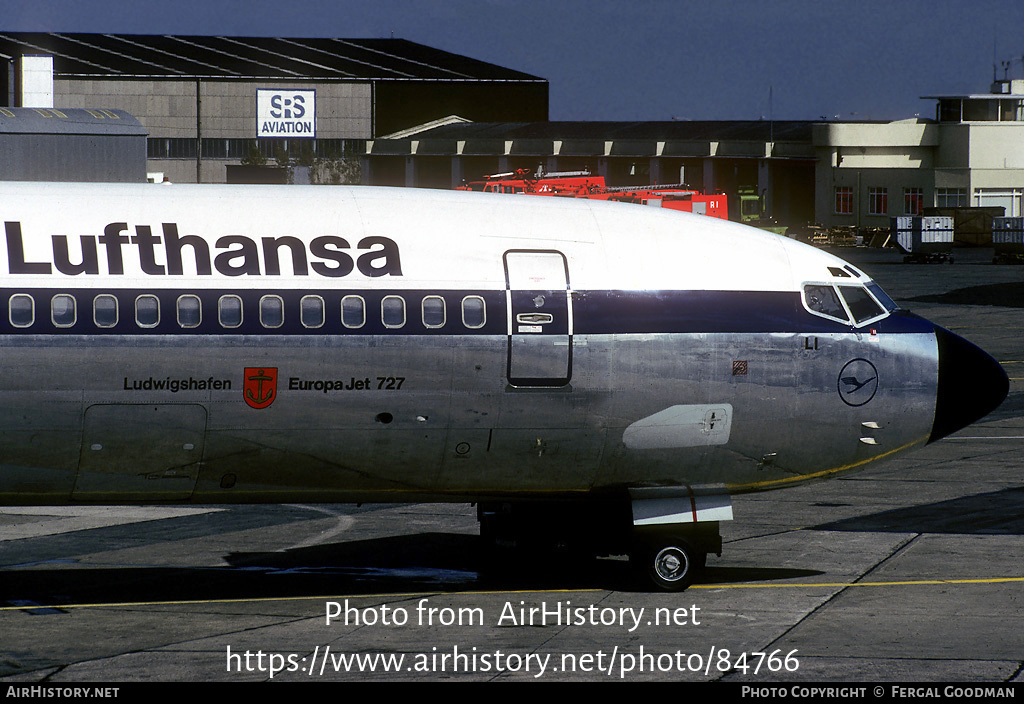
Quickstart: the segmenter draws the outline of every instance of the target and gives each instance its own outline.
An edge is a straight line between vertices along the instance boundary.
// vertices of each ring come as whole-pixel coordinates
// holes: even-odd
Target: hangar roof
[[[0,107],[0,134],[34,134],[146,136],[148,131],[135,117],[122,110],[96,109],[10,108]]]
[[[378,138],[367,145],[367,153],[377,155],[436,154],[497,154],[581,156],[647,156],[764,158],[815,159],[812,137],[813,122],[804,121],[704,121],[630,122],[470,122],[456,116]]]
[[[58,33],[7,33],[0,33],[0,60],[9,60],[22,55],[53,55],[55,75],[66,77],[139,77],[190,78],[200,77],[344,80],[380,80],[541,81],[545,79],[401,39],[282,38]]]
[[[665,140],[703,140],[726,141],[730,140],[792,142],[811,142],[813,122],[806,121],[659,121],[609,122],[597,121],[504,123],[461,122],[431,128],[409,137],[421,139],[480,139],[497,138],[509,140],[520,139]]]

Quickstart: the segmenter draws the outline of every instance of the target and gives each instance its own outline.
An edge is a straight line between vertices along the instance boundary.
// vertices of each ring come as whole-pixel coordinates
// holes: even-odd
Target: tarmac
[[[580,565],[523,564],[509,576],[485,580],[478,572],[475,508],[444,504],[106,508],[0,508],[0,680],[3,684],[166,681],[719,681],[747,683],[1003,683],[1024,681],[1024,266],[993,265],[991,249],[957,250],[954,264],[912,265],[893,251],[856,248],[836,252],[873,276],[897,302],[977,343],[1001,362],[1011,378],[1010,396],[990,417],[922,450],[837,480],[733,499],[735,520],[722,524],[724,549],[689,590],[671,595],[640,590],[621,557]]]

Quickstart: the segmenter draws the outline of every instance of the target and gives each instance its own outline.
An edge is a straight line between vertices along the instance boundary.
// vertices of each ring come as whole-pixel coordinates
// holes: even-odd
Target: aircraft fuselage
[[[698,216],[613,204],[394,189],[8,184],[0,186],[5,238],[0,245],[0,344],[0,502],[11,504],[183,502],[276,502],[568,500],[614,497],[653,507],[666,496],[674,507],[653,513],[678,522],[679,507],[692,506],[692,521],[717,520],[715,501],[702,508],[694,498],[770,489],[837,475],[924,444],[984,415],[1006,395],[1006,375],[980,349],[895,306],[865,273],[826,253],[763,232]]]

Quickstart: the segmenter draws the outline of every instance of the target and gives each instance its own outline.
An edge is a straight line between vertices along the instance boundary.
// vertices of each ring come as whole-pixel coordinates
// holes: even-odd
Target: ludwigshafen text
[[[212,377],[205,379],[198,379],[191,377],[184,379],[180,379],[168,377],[159,379],[151,377],[144,379],[131,379],[124,377],[123,390],[166,391],[173,393],[184,391],[231,390],[231,379],[216,379]]]

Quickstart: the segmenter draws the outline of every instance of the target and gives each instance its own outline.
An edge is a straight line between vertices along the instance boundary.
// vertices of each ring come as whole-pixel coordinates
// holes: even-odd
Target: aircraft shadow
[[[79,604],[109,604],[184,601],[208,601],[367,594],[437,593],[488,590],[592,589],[635,592],[651,591],[632,571],[626,559],[567,560],[564,555],[547,557],[534,555],[489,561],[489,569],[483,570],[477,535],[429,533],[321,545],[280,552],[236,552],[225,557],[230,567],[174,567],[60,568],[50,564],[44,569],[22,569],[0,572],[0,603],[27,608]],[[697,576],[696,584],[774,581],[820,575],[817,571],[774,568],[735,568],[711,566]]]
[[[647,585],[638,579],[624,556],[617,558],[575,558],[566,552],[520,551],[501,551],[496,555],[483,553],[478,536],[429,533],[349,542],[271,553],[234,553],[226,559],[234,565],[277,570],[308,570],[312,564],[324,565],[323,569],[347,573],[354,579],[384,587],[397,580],[401,589],[406,589],[412,580],[425,578],[422,584],[436,588],[445,584],[461,589],[605,589],[617,591],[647,591]],[[822,574],[815,571],[787,569],[761,569],[713,567],[701,571],[695,583],[712,583],[781,580]]]
[[[839,531],[962,534],[989,535],[1024,535],[1024,488],[1012,488],[913,507],[895,509],[869,515],[816,525],[813,529]]]
[[[1020,308],[1024,306],[1024,283],[1014,282],[1008,282],[967,287],[956,289],[940,294],[923,295],[905,300],[916,302],[935,303],[953,305],[984,305]]]

